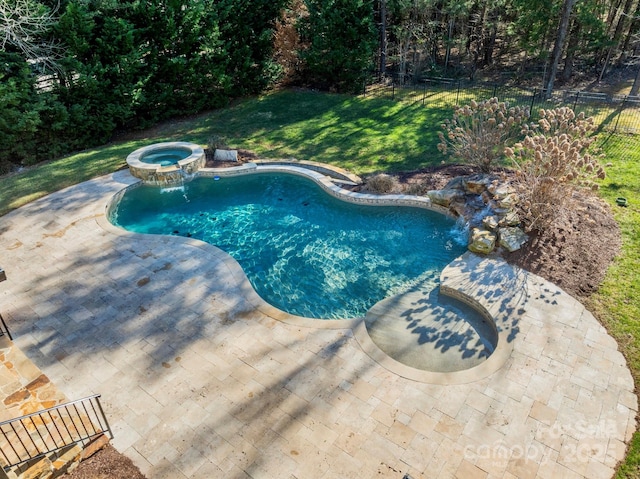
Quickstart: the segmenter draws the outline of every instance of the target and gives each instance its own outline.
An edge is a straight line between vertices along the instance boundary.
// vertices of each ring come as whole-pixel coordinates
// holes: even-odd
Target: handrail
[[[0,337],[6,335],[7,335],[10,340],[13,341],[13,338],[1,314],[0,315]]]
[[[112,439],[113,435],[99,400],[100,395],[95,395],[5,421],[0,423],[0,454],[5,470],[76,444],[84,446],[97,437],[106,434]]]

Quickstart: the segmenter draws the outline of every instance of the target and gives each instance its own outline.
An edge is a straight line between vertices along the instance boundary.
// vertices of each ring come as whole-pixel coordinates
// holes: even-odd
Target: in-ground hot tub
[[[205,165],[206,160],[203,148],[198,145],[187,142],[165,142],[150,145],[136,150],[127,156],[127,161],[131,174],[149,184],[160,185],[175,184],[184,181],[185,176],[192,175]]]

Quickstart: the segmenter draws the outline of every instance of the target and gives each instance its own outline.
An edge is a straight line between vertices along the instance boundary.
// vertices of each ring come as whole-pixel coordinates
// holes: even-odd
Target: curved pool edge
[[[508,330],[498,326],[496,319],[482,301],[462,290],[466,283],[459,281],[454,286],[450,286],[457,276],[452,273],[452,266],[459,268],[464,262],[468,252],[453,260],[441,273],[441,292],[460,300],[477,310],[493,322],[498,330],[498,343],[494,352],[481,364],[465,370],[450,372],[433,372],[411,367],[392,358],[375,344],[368,332],[363,317],[351,319],[327,319],[309,318],[293,315],[271,305],[257,294],[240,265],[235,259],[219,248],[197,239],[169,235],[163,236],[169,241],[174,241],[210,252],[213,257],[225,263],[236,281],[240,292],[248,303],[256,309],[270,318],[298,327],[316,329],[339,329],[350,330],[362,349],[369,357],[388,370],[402,377],[421,382],[435,384],[463,384],[483,379],[499,369],[507,360],[512,350],[511,343],[507,339]],[[317,171],[308,170],[302,167],[279,164],[261,165],[249,163],[237,167],[199,170],[195,177],[234,176],[263,172],[287,172],[310,178],[320,186],[324,191],[341,200],[358,204],[385,206],[391,205],[420,207],[441,213],[451,217],[451,213],[446,209],[434,204],[427,198],[405,195],[378,195],[357,193],[342,189],[327,176]],[[135,181],[116,193],[106,205],[105,214],[96,219],[101,228],[118,235],[147,235],[129,232],[114,225],[108,220],[111,208],[126,190],[140,185],[142,181]]]
[[[146,183],[160,186],[165,184],[177,182],[185,174],[195,174],[200,168],[204,167],[206,161],[204,149],[199,145],[189,142],[175,141],[173,142],[167,142],[155,143],[139,148],[135,150],[127,156],[126,161],[132,175],[140,179]],[[158,164],[144,162],[142,159],[145,155],[164,149],[173,149],[175,148],[191,152],[188,156],[171,165],[165,166]]]

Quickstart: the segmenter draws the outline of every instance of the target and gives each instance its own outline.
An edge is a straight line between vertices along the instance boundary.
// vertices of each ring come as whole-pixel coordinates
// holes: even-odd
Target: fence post
[[[577,104],[580,93],[580,91],[577,91],[576,94],[576,98],[575,96],[573,111],[576,112]]]
[[[459,78],[457,84],[457,88],[456,99],[455,106],[458,106],[459,104],[459,97],[460,91],[461,81]]]
[[[427,86],[425,80],[423,87],[423,92],[422,103],[423,107],[425,105],[426,93]]]
[[[497,84],[494,84],[493,93],[492,97],[496,97],[497,99]]]
[[[625,98],[624,98],[618,114],[614,128],[613,133],[617,133],[618,124],[621,116],[624,110],[626,102],[628,98],[626,95]]]
[[[392,100],[395,100],[395,82],[396,81],[392,80]]]
[[[536,95],[537,93],[537,89],[535,88],[534,87],[533,91],[530,108],[529,115],[532,115],[533,113],[534,104]]]

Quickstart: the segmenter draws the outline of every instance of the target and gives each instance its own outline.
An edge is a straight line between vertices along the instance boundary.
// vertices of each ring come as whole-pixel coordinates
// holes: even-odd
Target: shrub
[[[508,103],[498,101],[496,97],[480,102],[471,101],[469,105],[457,107],[451,120],[446,120],[442,126],[446,133],[439,132],[440,142],[437,149],[445,154],[449,153],[452,159],[477,166],[484,172],[490,172],[496,163],[504,158],[504,146],[515,139],[521,134],[523,127],[529,116],[528,109],[521,107],[513,107],[509,108]]]
[[[385,194],[392,193],[399,190],[399,184],[397,178],[393,176],[386,174],[377,174],[366,179],[364,187],[364,191],[374,193]]]
[[[422,196],[426,195],[430,188],[426,184],[420,183],[411,183],[405,187],[404,192],[406,195]]]
[[[596,178],[605,178],[605,172],[598,159],[590,150],[595,138],[591,134],[595,128],[593,120],[582,115],[576,116],[570,108],[563,107],[551,110],[541,110],[539,124],[533,126],[523,141],[505,150],[506,155],[513,160],[516,170],[515,184],[520,194],[520,207],[526,230],[544,230],[565,213],[568,202],[576,189],[597,189]]]
[[[226,137],[219,135],[213,135],[209,137],[207,144],[207,148],[213,152],[217,149],[227,149]]]

